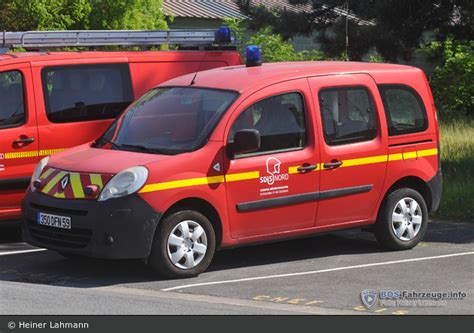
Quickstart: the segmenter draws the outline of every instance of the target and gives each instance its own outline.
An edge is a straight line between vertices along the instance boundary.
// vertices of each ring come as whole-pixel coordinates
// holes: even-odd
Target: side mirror
[[[231,150],[232,156],[239,154],[249,153],[259,151],[261,144],[261,140],[260,135],[258,130],[252,129],[245,129],[241,130],[235,134],[234,139]]]

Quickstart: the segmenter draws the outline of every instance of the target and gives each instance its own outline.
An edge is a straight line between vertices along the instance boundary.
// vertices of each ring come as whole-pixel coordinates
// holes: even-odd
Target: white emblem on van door
[[[217,164],[214,164],[213,168],[215,171],[220,172],[221,170],[220,163],[215,163]]]
[[[274,157],[269,157],[266,161],[266,170],[268,174],[268,176],[264,176],[260,177],[260,183],[265,183],[269,185],[273,185],[276,181],[281,181],[290,179],[289,178],[289,174],[287,173],[281,173],[281,161]]]

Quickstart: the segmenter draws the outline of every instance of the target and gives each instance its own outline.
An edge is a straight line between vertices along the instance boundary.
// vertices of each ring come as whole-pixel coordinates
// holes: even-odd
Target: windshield
[[[229,91],[210,89],[187,87],[156,88],[148,92],[130,106],[123,116],[114,123],[97,142],[97,146],[110,145],[111,149],[127,150],[163,154],[177,154],[195,150],[201,147],[208,138],[223,114],[237,97],[238,93]]]

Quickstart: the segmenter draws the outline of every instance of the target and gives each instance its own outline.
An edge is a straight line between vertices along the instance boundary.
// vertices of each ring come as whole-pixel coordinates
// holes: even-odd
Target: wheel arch
[[[431,190],[426,181],[419,177],[415,176],[407,176],[399,179],[389,187],[384,196],[379,209],[380,212],[380,207],[384,204],[389,194],[398,189],[403,188],[410,188],[420,193],[425,201],[429,212],[433,211],[432,210],[433,198]]]
[[[222,220],[216,208],[209,202],[201,198],[193,197],[189,197],[187,198],[181,199],[170,206],[164,213],[163,217],[167,216],[175,212],[185,209],[190,209],[199,212],[208,218],[212,225],[215,231],[216,241],[216,248],[218,248],[222,241],[223,232],[222,227]]]

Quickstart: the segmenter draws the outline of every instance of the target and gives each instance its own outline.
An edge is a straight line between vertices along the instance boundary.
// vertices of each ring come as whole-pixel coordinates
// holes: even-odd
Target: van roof
[[[226,52],[237,53],[236,51],[232,50],[205,50],[207,51],[189,50],[163,51],[160,50],[154,51],[145,50],[147,51],[69,51],[47,52],[9,52],[0,56],[0,65],[22,62],[31,62],[48,60],[65,60],[82,59],[87,58],[91,59],[98,58],[112,58],[129,57],[134,58],[161,57],[165,60],[179,60],[181,59],[197,61],[201,60],[204,53],[210,56],[219,56]],[[198,57],[195,59],[191,58]]]
[[[292,62],[266,63],[261,66],[253,67],[247,67],[243,65],[217,68],[200,72],[196,76],[193,86],[220,89],[232,90],[240,92],[250,89],[256,85],[260,85],[311,76],[357,73],[377,74],[393,72],[394,73],[420,71],[418,68],[409,66],[380,63],[352,62],[336,61],[307,61],[303,62]],[[183,76],[175,78],[161,84],[160,86],[184,86],[189,85],[195,74],[188,74]]]

